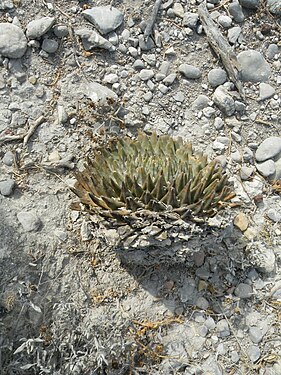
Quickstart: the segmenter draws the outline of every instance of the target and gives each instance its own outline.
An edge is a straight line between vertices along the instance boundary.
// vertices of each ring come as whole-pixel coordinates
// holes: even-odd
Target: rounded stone
[[[19,27],[9,23],[0,23],[0,55],[10,58],[15,58],[13,59],[21,58],[25,54],[27,47],[27,41],[25,36],[23,32]]]
[[[50,53],[55,53],[57,51],[58,47],[58,42],[56,40],[45,38],[42,44],[42,48],[45,52]]]
[[[244,21],[245,17],[241,6],[238,1],[234,1],[233,3],[229,4],[229,5],[228,9],[230,14],[233,18],[235,22],[239,23]]]
[[[260,4],[260,0],[239,0],[241,5],[246,8],[251,9],[256,9],[258,8]]]
[[[10,196],[12,193],[15,186],[15,181],[12,179],[8,179],[4,181],[1,181],[0,184],[0,193],[4,196]]]
[[[260,52],[254,50],[248,49],[250,50],[243,51],[238,54],[237,59],[241,67],[240,77],[242,81],[257,82],[262,82],[267,81],[271,73],[271,69],[269,65]]]
[[[216,69],[212,69],[208,74],[208,80],[210,84],[212,87],[216,87],[225,83],[227,79],[227,76],[226,71],[220,68],[214,68]]]
[[[55,35],[59,38],[62,38],[67,36],[69,32],[68,29],[68,27],[64,25],[57,25],[53,27],[53,31]]]
[[[39,38],[49,31],[54,24],[55,22],[55,18],[53,17],[42,17],[42,18],[34,20],[28,23],[27,26],[26,34],[29,39],[35,39]]]
[[[221,15],[218,18],[218,23],[225,28],[227,28],[231,27],[232,21],[232,20],[229,16]]]
[[[281,137],[272,136],[265,139],[259,146],[256,151],[255,157],[257,162],[261,162],[265,161],[269,159],[272,159],[278,156],[281,152]]]
[[[234,292],[237,297],[242,298],[250,298],[252,296],[253,292],[252,287],[250,285],[243,283],[241,283],[236,287]]]
[[[186,77],[184,78],[193,79],[197,79],[201,77],[201,73],[200,69],[192,65],[191,65],[184,63],[180,65],[178,69],[180,73],[181,73]]]
[[[2,160],[5,165],[8,166],[12,166],[14,161],[14,156],[13,152],[9,151],[7,151],[4,156]]]
[[[275,174],[276,170],[275,164],[273,160],[267,160],[264,162],[255,164],[258,171],[262,176],[266,178],[271,177]]]
[[[37,231],[40,227],[41,226],[41,222],[37,215],[31,212],[22,211],[17,214],[17,217],[23,228],[25,232]]]

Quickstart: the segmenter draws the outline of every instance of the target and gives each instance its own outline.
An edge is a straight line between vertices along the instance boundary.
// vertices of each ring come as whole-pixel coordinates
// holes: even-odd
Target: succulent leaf
[[[148,210],[158,212],[173,211],[179,215],[185,220],[189,219],[193,216],[207,216],[215,214],[225,203],[234,196],[226,175],[216,161],[208,162],[206,156],[200,153],[195,154],[192,149],[192,145],[184,142],[182,138],[174,139],[168,135],[158,136],[154,133],[149,136],[140,132],[136,139],[126,138],[118,138],[107,147],[101,148],[93,151],[93,155],[87,157],[84,171],[76,173],[77,182],[72,190],[79,198],[82,204],[90,211],[97,212],[106,217],[119,219],[139,210]]]

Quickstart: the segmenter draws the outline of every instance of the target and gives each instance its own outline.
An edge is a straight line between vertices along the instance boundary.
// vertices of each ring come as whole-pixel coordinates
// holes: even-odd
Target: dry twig
[[[217,55],[221,60],[230,78],[233,82],[237,88],[241,97],[245,100],[245,94],[240,80],[239,79],[238,74],[241,70],[240,65],[237,60],[236,56],[228,42],[218,29],[211,17],[206,7],[205,3],[201,3],[198,8],[198,13],[201,21],[209,43]]]
[[[144,38],[146,42],[148,38],[151,34],[157,17],[157,14],[159,10],[162,0],[156,0],[152,11],[152,14],[147,23],[147,25],[144,32]]]
[[[23,145],[25,146],[39,125],[41,125],[45,120],[44,116],[40,116],[30,127],[26,133],[17,135],[5,135],[2,137],[0,137],[0,143],[5,142],[7,142],[21,140],[23,141]]]

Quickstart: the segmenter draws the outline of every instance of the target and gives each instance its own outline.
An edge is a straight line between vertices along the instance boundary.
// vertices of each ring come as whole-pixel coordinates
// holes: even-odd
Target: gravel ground
[[[151,0],[78,1],[48,0],[0,0],[0,277],[0,374],[84,374],[138,374],[281,375],[280,309],[281,305],[280,246],[281,222],[281,139],[280,135],[281,81],[280,0],[208,1],[207,7],[216,26],[232,47],[244,90],[244,99],[231,81],[224,65],[211,48],[198,13],[199,2],[180,0],[155,1]],[[97,144],[116,136],[135,136],[138,130],[182,137],[192,143],[195,149],[219,160],[233,183],[236,195],[232,207],[212,219],[213,228],[208,235],[194,239],[189,259],[143,264],[132,251],[125,256],[115,251],[116,230],[98,219],[69,209],[75,198],[69,188],[74,182],[74,171],[82,169],[85,157]],[[154,7],[160,5],[152,34],[146,33]]]

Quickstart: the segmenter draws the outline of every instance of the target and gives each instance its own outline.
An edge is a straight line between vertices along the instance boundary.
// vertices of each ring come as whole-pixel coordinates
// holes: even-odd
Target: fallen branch
[[[23,145],[25,146],[30,138],[33,134],[39,125],[41,125],[45,120],[44,116],[40,116],[30,127],[27,132],[22,134],[16,135],[5,135],[2,137],[0,137],[0,142],[7,142],[21,140],[23,141]]]
[[[147,41],[149,36],[151,35],[153,29],[157,16],[157,14],[159,10],[162,0],[156,0],[152,11],[152,14],[147,23],[147,25],[144,31],[144,40]]]
[[[204,3],[201,3],[198,8],[198,13],[209,43],[217,55],[221,60],[227,72],[229,77],[233,82],[238,90],[241,97],[245,100],[245,96],[243,88],[238,76],[241,69],[240,65],[237,60],[236,56],[232,48],[226,39],[219,30],[212,19]]]

